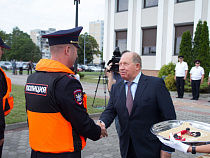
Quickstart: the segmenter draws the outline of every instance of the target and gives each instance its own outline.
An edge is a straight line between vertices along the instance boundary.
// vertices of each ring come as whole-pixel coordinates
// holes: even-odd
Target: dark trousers
[[[127,153],[127,157],[125,158],[137,158],[137,157],[135,153],[134,147],[133,146],[132,139],[130,138],[128,152]]]
[[[30,71],[32,75],[32,69],[28,69],[28,74],[29,76],[29,71]]]
[[[22,75],[23,67],[19,67],[19,74]]]
[[[31,154],[31,158],[81,158],[81,151],[75,152],[57,153],[59,154],[51,153],[47,153],[37,152],[32,149]]]
[[[201,80],[193,80],[191,81],[192,93],[193,99],[198,99],[199,98],[199,94],[200,84]]]
[[[176,85],[178,96],[179,97],[183,97],[184,93],[184,88],[185,82],[184,77],[176,77]]]
[[[0,145],[0,158],[2,157],[3,143],[1,147]]]

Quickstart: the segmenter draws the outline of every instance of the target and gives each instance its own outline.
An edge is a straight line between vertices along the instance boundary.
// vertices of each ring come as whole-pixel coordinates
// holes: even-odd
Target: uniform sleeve
[[[4,137],[5,124],[5,120],[3,108],[3,82],[1,74],[0,75],[0,139],[3,139]]]
[[[202,70],[202,75],[205,74],[204,71],[203,67]]]
[[[61,112],[65,119],[71,123],[73,128],[75,128],[75,129],[78,134],[83,136],[92,140],[97,140],[100,138],[101,132],[101,128],[97,125],[95,123],[89,116],[86,109],[83,104],[82,98],[82,94],[81,96],[83,90],[81,85],[79,81],[75,79],[68,76],[65,76],[62,78],[56,83],[55,88],[55,98],[57,103],[61,110]]]
[[[188,65],[186,61],[185,64],[185,70],[188,70]]]

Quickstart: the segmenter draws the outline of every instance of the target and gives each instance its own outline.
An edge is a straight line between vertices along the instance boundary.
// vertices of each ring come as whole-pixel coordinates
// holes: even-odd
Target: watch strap
[[[192,154],[196,154],[196,147],[194,146],[192,146]]]

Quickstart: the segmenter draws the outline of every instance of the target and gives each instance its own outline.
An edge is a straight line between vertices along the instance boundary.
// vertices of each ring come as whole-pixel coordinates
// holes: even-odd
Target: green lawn
[[[103,73],[97,72],[82,72],[80,73],[85,75],[85,76],[81,78],[81,82],[96,83],[98,83],[100,77],[100,84],[107,83],[108,83],[108,79],[104,77],[104,73],[102,72]]]
[[[25,122],[27,120],[25,104],[24,87],[25,86],[13,85],[12,86],[12,91],[11,95],[13,95],[14,99],[14,108],[13,108],[8,116],[6,116],[5,121],[6,119],[6,124],[16,123],[21,122]],[[105,110],[103,109],[97,109],[92,107],[93,99],[93,97],[88,97],[87,100],[88,108],[88,112],[89,114],[94,113],[99,113]],[[104,99],[96,98],[95,101],[94,106],[100,107],[105,105]]]

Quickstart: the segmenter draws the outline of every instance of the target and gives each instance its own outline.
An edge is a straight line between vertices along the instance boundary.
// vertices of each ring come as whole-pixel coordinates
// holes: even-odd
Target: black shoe
[[[209,100],[208,102],[210,102]]]
[[[193,99],[196,100],[198,100],[198,98]]]
[[[191,98],[190,100],[195,100],[195,98]]]
[[[175,98],[179,98],[181,97],[177,97]]]
[[[184,97],[180,97],[178,98],[182,98]]]

